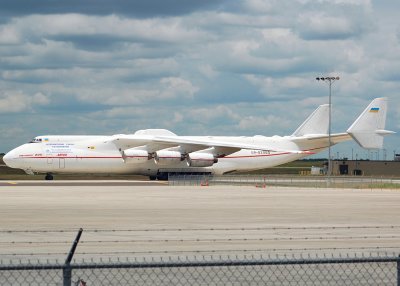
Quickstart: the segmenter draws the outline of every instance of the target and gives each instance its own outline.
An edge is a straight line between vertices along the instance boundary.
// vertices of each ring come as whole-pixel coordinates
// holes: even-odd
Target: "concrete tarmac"
[[[48,180],[50,181],[42,180],[26,180],[12,181],[7,180],[3,181],[0,181],[0,187],[3,186],[17,185],[20,186],[35,186],[39,187],[44,186],[54,186],[52,187],[61,186],[108,186],[112,187],[125,186],[151,186],[168,185],[168,182],[164,181],[154,181],[132,180]]]
[[[81,226],[84,230],[75,258],[177,255],[264,253],[307,253],[400,252],[400,191],[392,190],[319,189],[240,186],[213,186],[207,187],[169,186],[164,183],[146,182],[128,184],[106,181],[93,184],[78,182],[54,183],[35,185],[19,182],[2,182],[0,189],[0,259],[8,259],[32,257],[64,259],[78,230]]]

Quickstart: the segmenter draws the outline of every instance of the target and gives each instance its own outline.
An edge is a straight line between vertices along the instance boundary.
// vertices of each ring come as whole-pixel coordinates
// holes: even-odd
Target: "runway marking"
[[[17,185],[19,183],[15,182],[7,182],[8,184],[13,185]]]

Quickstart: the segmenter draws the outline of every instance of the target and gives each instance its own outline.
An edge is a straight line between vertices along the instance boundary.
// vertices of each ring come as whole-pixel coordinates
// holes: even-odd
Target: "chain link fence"
[[[0,285],[64,285],[154,285],[400,285],[400,257],[327,258],[321,259],[314,258],[300,259],[296,258],[282,259],[234,259],[227,257],[223,259],[203,259],[170,260],[165,261],[115,262],[59,264],[13,265],[0,265]]]

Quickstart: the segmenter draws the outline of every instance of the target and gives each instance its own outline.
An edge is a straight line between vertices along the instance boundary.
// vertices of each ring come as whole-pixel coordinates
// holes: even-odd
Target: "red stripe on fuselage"
[[[33,156],[30,154],[26,155],[20,155],[20,158],[29,159],[55,159],[59,158],[70,159],[123,159],[123,157],[113,156],[75,156],[71,157],[59,156]],[[287,152],[283,152],[285,153],[266,154],[254,155],[232,156],[226,156],[220,157],[218,158],[228,159],[249,158],[263,157],[278,156],[291,154],[293,153]],[[321,149],[328,148],[328,146],[324,147],[320,147],[307,150],[303,150],[301,151],[307,152]],[[126,158],[141,158],[143,157],[137,156],[129,156]],[[171,159],[175,159],[177,157],[161,157],[164,159],[171,158]],[[205,159],[201,159],[199,160],[203,160]]]

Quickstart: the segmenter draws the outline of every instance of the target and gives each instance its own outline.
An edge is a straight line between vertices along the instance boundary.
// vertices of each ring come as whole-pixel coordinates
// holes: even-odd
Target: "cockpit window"
[[[42,142],[42,138],[34,138],[28,143],[41,143]]]

